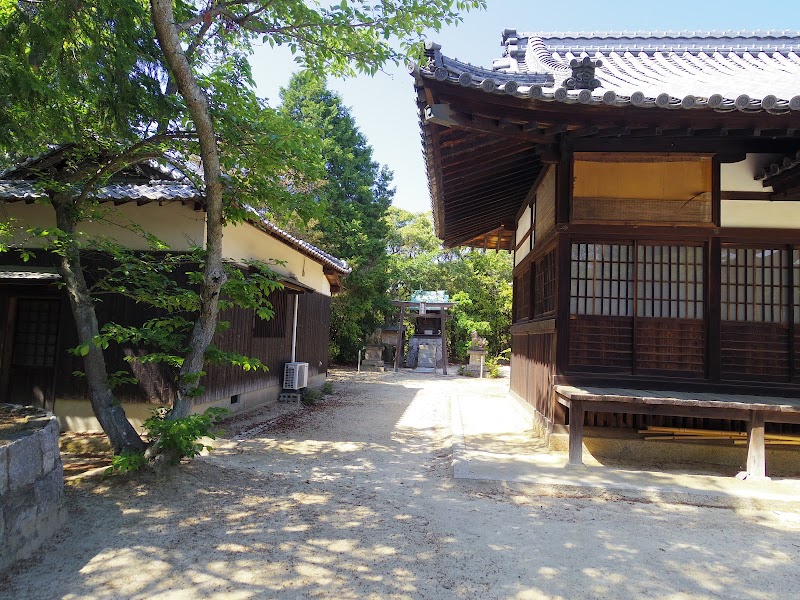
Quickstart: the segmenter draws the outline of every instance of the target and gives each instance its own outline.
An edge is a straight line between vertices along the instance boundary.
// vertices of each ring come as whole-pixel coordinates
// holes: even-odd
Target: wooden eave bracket
[[[455,128],[494,134],[541,143],[547,143],[555,141],[553,136],[540,134],[530,131],[526,126],[506,121],[502,121],[476,115],[471,115],[453,110],[449,104],[443,103],[426,105],[424,114],[426,124],[430,123],[450,128]]]

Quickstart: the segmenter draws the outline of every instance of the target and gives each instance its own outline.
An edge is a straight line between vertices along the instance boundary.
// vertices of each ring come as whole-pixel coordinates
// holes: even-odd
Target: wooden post
[[[762,480],[767,479],[766,472],[765,439],[764,416],[762,412],[754,410],[750,412],[750,418],[747,425],[747,443],[748,449],[747,458],[746,473],[740,473],[738,477],[744,479]]]
[[[566,467],[583,467],[582,454],[582,446],[583,428],[584,412],[583,401],[570,400],[569,409],[569,459]]]
[[[715,236],[709,240],[707,260],[705,262],[705,277],[707,293],[706,321],[707,325],[706,336],[707,336],[706,347],[707,376],[710,381],[717,382],[721,379],[721,254],[721,239]]]
[[[446,309],[443,305],[440,309],[440,317],[441,323],[440,328],[442,347],[442,353],[443,375],[448,375],[448,357],[446,341]]]
[[[395,354],[395,360],[394,371],[397,372],[399,367],[399,363],[401,356],[403,353],[404,340],[403,331],[404,325],[403,327],[405,312],[405,306],[401,304],[400,308],[400,312],[398,334],[398,341],[397,348]]]

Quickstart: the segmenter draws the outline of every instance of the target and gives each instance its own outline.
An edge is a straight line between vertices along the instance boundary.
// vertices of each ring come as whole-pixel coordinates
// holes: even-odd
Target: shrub
[[[332,393],[334,389],[332,383],[328,382],[326,382],[322,385],[321,390],[321,392],[325,395],[331,394]]]
[[[169,455],[171,463],[177,463],[183,457],[192,458],[198,455],[203,449],[212,449],[196,440],[206,436],[214,440],[217,432],[213,427],[232,413],[229,409],[214,407],[208,409],[202,414],[191,415],[178,419],[166,419],[167,409],[163,408],[155,411],[153,415],[144,422],[144,427],[151,442],[148,453]]]
[[[505,350],[501,351],[497,358],[498,364],[506,365],[510,364],[511,352],[511,348],[506,348]]]
[[[143,453],[131,452],[125,451],[120,454],[113,456],[111,464],[104,472],[104,475],[123,474],[141,469],[148,461]]]
[[[490,358],[485,361],[484,367],[486,375],[491,378],[500,378],[500,371],[498,362],[498,358]]]
[[[322,392],[318,389],[311,388],[307,388],[303,393],[303,397],[302,399],[303,403],[309,406],[312,406],[322,398]]]

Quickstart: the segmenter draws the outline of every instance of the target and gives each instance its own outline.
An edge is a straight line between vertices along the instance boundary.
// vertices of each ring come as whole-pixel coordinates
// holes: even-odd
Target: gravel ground
[[[639,503],[613,498],[541,497],[499,484],[454,483],[451,477],[449,394],[458,386],[508,384],[410,373],[361,374],[334,372],[335,393],[315,407],[277,417],[266,426],[255,416],[237,420],[215,452],[178,469],[171,478],[156,479],[150,475],[102,482],[88,481],[68,491],[69,525],[30,560],[19,564],[0,580],[0,599],[76,599],[427,598],[533,599],[548,598],[759,599],[800,598],[800,513],[747,512],[691,506]]]

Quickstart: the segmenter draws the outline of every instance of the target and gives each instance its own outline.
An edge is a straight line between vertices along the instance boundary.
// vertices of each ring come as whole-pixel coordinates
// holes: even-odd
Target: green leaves
[[[348,261],[354,271],[343,280],[343,290],[332,300],[331,331],[333,357],[343,360],[355,360],[363,341],[384,318],[390,309],[386,292],[388,285],[386,243],[389,230],[384,217],[394,194],[391,171],[373,161],[372,150],[340,96],[330,91],[323,80],[307,70],[293,76],[288,87],[281,91],[281,113],[301,123],[323,140],[320,149],[325,168],[325,180],[310,192],[316,204],[324,209],[325,217],[307,225],[289,223],[300,230],[301,235],[332,254]]]
[[[213,448],[197,441],[205,436],[214,440],[217,432],[214,428],[220,422],[233,413],[229,410],[217,407],[208,408],[203,414],[197,414],[171,420],[167,409],[156,410],[153,415],[144,422],[144,428],[151,442],[151,453],[163,453],[168,456],[176,463],[182,458],[192,458],[198,455],[205,449],[211,450]]]

